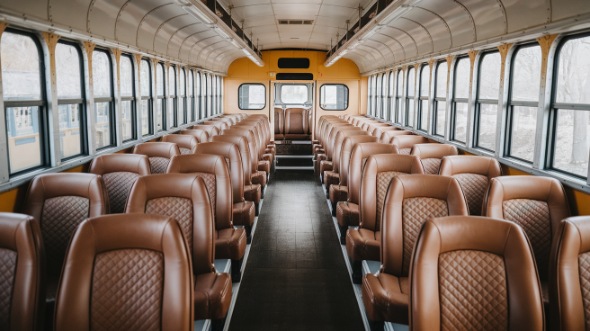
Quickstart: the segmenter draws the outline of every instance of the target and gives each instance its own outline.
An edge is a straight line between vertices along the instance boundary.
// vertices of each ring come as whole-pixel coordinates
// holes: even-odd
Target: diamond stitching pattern
[[[184,147],[179,147],[181,155],[191,154],[191,149]]]
[[[160,157],[149,157],[149,161],[152,174],[165,173],[166,170],[170,161],[168,158]]]
[[[146,205],[145,213],[150,214],[156,214],[168,216],[174,218],[180,226],[190,248],[192,251],[193,215],[193,211],[191,201],[190,199],[175,197],[165,197],[149,200]]]
[[[398,154],[403,155],[410,155],[411,151],[411,147],[409,148],[399,148],[398,153]]]
[[[390,184],[394,177],[398,176],[402,172],[389,171],[384,172],[377,173],[377,206],[376,210],[377,224],[379,224],[382,216],[382,212],[384,203],[388,188]]]
[[[578,256],[579,270],[580,281],[580,285],[582,292],[583,305],[584,309],[586,330],[590,330],[590,277],[587,276],[590,274],[590,253],[583,253]]]
[[[211,202],[212,208],[214,215],[216,212],[216,178],[214,174],[201,172],[197,172],[192,174],[202,178],[205,184]]]
[[[160,330],[161,317],[163,270],[164,266],[162,254],[154,251],[134,249],[107,252],[97,255],[93,275],[91,313],[91,329],[96,331],[105,330]]]
[[[439,256],[439,266],[442,330],[506,330],[508,325],[507,291],[504,262],[502,258],[494,254],[478,251],[463,250],[444,253]]]
[[[138,174],[130,172],[114,172],[112,173],[104,174],[103,177],[109,198],[110,208],[110,213],[123,213],[132,187],[139,176]]]
[[[414,246],[416,240],[422,225],[424,223],[429,219],[433,217],[439,217],[448,216],[448,207],[446,201],[432,198],[422,197],[410,198],[404,199],[402,206],[402,220],[403,242],[403,253],[402,276],[408,275],[411,256]]]
[[[0,248],[0,326],[6,327],[10,327],[10,317],[12,297],[12,292],[15,279],[17,256],[16,252],[8,249]]]
[[[51,275],[55,276],[59,276],[68,243],[73,232],[80,223],[89,216],[89,200],[85,198],[77,196],[62,196],[45,200],[42,212],[41,230],[46,252],[47,265]]]
[[[453,177],[458,181],[458,182],[463,192],[467,202],[469,210],[471,215],[480,215],[481,213],[484,196],[488,186],[489,182],[487,176],[476,174],[464,173],[466,174],[458,174]]]
[[[540,279],[546,279],[548,275],[548,266],[551,242],[551,226],[549,208],[546,202],[542,201],[526,199],[512,199],[503,202],[504,218],[514,222],[522,226],[530,241],[532,246],[539,273]]]
[[[438,174],[440,169],[441,159],[435,158],[424,158],[426,159],[421,159],[421,162],[423,166],[425,174]]]

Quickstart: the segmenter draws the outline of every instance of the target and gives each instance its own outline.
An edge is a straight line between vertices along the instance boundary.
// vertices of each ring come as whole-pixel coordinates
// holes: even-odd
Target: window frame
[[[468,136],[467,132],[470,130],[469,125],[468,117],[469,107],[469,95],[465,98],[461,97],[461,98],[456,97],[457,89],[457,73],[459,66],[459,61],[467,61],[469,67],[470,65],[470,59],[468,55],[462,55],[457,57],[452,70],[453,78],[452,95],[450,113],[450,117],[448,117],[450,124],[449,140],[462,145],[467,145]],[[456,136],[457,112],[457,104],[464,104],[467,109],[466,120],[467,124],[465,141],[458,140]],[[471,76],[471,69],[469,74]],[[469,93],[469,86],[468,88],[468,95]]]
[[[434,86],[433,95],[434,93],[433,101],[432,122],[433,122],[431,126],[433,135],[441,137],[445,137],[446,118],[447,106],[448,87],[449,77],[449,70],[448,61],[445,59],[441,59],[436,62],[435,70],[434,75]],[[438,90],[439,70],[441,70],[441,65],[446,65],[446,73],[444,74],[446,79],[445,84],[445,89],[444,94],[439,93],[440,91]],[[443,132],[441,133],[438,132],[439,106],[440,102],[444,102],[445,104],[444,110],[445,114],[445,122],[443,128]]]
[[[500,75],[498,78],[498,94],[496,99],[486,99],[480,98],[482,84],[481,83],[483,62],[488,55],[496,54],[501,55],[498,49],[489,49],[481,52],[478,60],[477,71],[477,82],[475,94],[473,125],[472,129],[473,131],[473,147],[484,151],[488,153],[494,154],[498,147],[494,141],[495,149],[493,150],[479,145],[481,125],[481,109],[482,105],[495,105],[497,109],[497,112],[501,110],[498,108],[500,98],[501,88],[501,68],[498,68]],[[496,122],[494,129],[497,129],[498,126]],[[498,133],[496,131],[496,138]]]
[[[154,125],[155,127],[154,132],[156,133],[166,131],[168,127],[167,118],[167,86],[168,88],[166,70],[165,66],[163,62],[158,62],[155,66],[156,73],[155,77],[156,85],[156,96],[155,100],[157,100],[158,107],[160,111],[160,116],[161,126],[159,130],[157,128],[158,121],[155,120],[158,114],[155,110],[154,114]],[[160,83],[157,79],[158,75],[158,70],[160,70],[162,74],[161,81]],[[158,84],[162,84],[162,93],[161,96],[158,92]]]
[[[403,120],[405,126],[411,128],[415,128],[415,111],[416,107],[415,103],[416,91],[416,69],[413,65],[409,65],[406,71],[405,79],[406,83],[405,90],[405,97],[404,122]],[[411,87],[409,82],[411,70],[413,74],[413,78],[412,87]],[[413,88],[412,95],[410,95],[410,88]]]
[[[6,150],[6,174],[9,179],[22,176],[26,174],[50,167],[50,135],[48,106],[45,69],[44,51],[41,43],[39,39],[34,33],[18,29],[7,27],[3,33],[10,33],[30,38],[36,47],[39,64],[40,99],[36,100],[3,100],[5,127],[5,132],[7,141]],[[26,168],[15,172],[11,172],[10,165],[10,153],[8,144],[9,132],[8,109],[19,107],[38,107],[38,118],[39,154],[40,161],[38,165]],[[4,174],[0,172],[0,176]]]
[[[424,116],[423,101],[426,101],[427,107],[427,117],[429,117],[431,113],[430,108],[430,94],[431,90],[430,85],[431,77],[432,73],[431,72],[429,63],[424,63],[420,65],[420,69],[418,87],[418,93],[417,114],[416,119],[417,123],[416,128],[419,131],[428,133],[430,130],[430,123],[429,118],[426,119],[426,128],[422,128],[422,117]],[[423,73],[427,67],[429,71],[428,82],[428,95],[422,95]]]
[[[263,110],[266,106],[267,94],[265,85],[261,83],[250,83],[246,82],[239,85],[237,92],[238,92],[238,107],[240,110],[255,111]],[[240,96],[240,92],[243,86],[246,86],[244,85],[251,86],[256,86],[258,85],[263,87],[264,89],[264,103],[262,107],[260,108],[242,108],[241,100]],[[249,101],[247,105],[250,105]]]
[[[142,73],[142,66],[145,62],[147,65],[149,76],[147,78],[140,75],[140,92],[142,104],[142,121],[141,136],[144,137],[149,136],[154,134],[154,100],[153,96],[154,80],[154,75],[152,63],[151,59],[147,58],[141,58],[139,66],[139,72]],[[148,132],[144,134],[143,131],[143,125],[146,125],[143,122],[143,101],[147,99],[147,124]],[[141,86],[143,84],[144,80],[147,81],[149,91],[147,96],[143,94]]]
[[[345,111],[348,109],[349,105],[349,96],[350,92],[348,87],[346,84],[338,83],[327,83],[320,85],[320,102],[319,104],[321,109],[325,111]],[[344,86],[346,90],[346,107],[341,109],[340,108],[334,109],[328,109],[323,107],[321,102],[323,94],[323,90],[324,86]]]
[[[131,74],[131,96],[123,96],[122,89],[120,94],[121,104],[124,102],[131,101],[131,137],[127,139],[123,139],[123,135],[121,138],[123,143],[133,141],[137,139],[137,114],[136,81],[136,76],[134,63],[132,54],[121,54],[121,59],[128,58],[130,62]],[[123,121],[123,107],[121,105],[121,122]],[[120,68],[120,73],[122,68]]]
[[[590,31],[584,33],[570,34],[560,39],[555,51],[553,61],[553,74],[551,96],[549,107],[549,119],[547,127],[547,140],[545,158],[542,163],[545,169],[564,175],[583,180],[590,185],[590,155],[587,155],[588,159],[588,163],[585,176],[580,175],[566,170],[555,167],[554,163],[555,157],[555,151],[557,147],[557,131],[559,122],[558,120],[559,110],[581,111],[590,112],[590,103],[573,103],[557,102],[559,71],[559,62],[562,50],[568,41],[576,39],[586,38],[590,38]]]

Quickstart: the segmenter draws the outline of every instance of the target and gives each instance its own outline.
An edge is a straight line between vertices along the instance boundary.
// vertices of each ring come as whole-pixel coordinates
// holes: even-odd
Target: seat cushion
[[[324,174],[323,178],[324,180],[324,184],[327,189],[332,185],[336,185],[338,184],[340,180],[339,173],[338,173],[331,171],[325,171]]]
[[[230,228],[222,229],[216,231],[215,246],[215,258],[224,259],[241,260],[245,254],[246,246],[246,234],[244,228],[235,228]]]
[[[226,273],[221,273],[212,272],[204,274],[196,275],[194,279],[195,283],[194,298],[194,320],[207,319],[222,319],[226,317],[230,305],[232,294],[232,283],[230,275]]]
[[[266,174],[270,173],[271,165],[270,161],[266,160],[260,160],[262,161],[258,161],[258,166],[257,170],[265,172]]]
[[[410,282],[408,277],[398,277],[381,272],[376,276],[372,274],[368,274],[363,278],[362,287],[362,296],[368,319],[371,321],[387,321],[402,324],[408,324],[408,309],[410,289]]]
[[[259,184],[251,184],[249,185],[245,185],[244,188],[244,196],[245,200],[254,202],[255,203],[259,203],[261,199],[261,185]]]
[[[348,196],[348,187],[343,185],[331,185],[329,189],[329,198],[332,203],[335,204],[340,201],[346,201]]]
[[[233,224],[241,226],[251,226],[254,224],[255,216],[255,206],[254,202],[250,201],[243,201],[245,202],[233,203]]]
[[[350,259],[354,261],[371,260],[376,261],[380,261],[380,253],[381,233],[362,228],[354,228],[347,231],[346,244],[347,252]]]
[[[339,226],[343,227],[350,226],[359,226],[359,207],[357,204],[346,201],[342,201],[337,203],[336,215]]]
[[[252,183],[261,185],[262,189],[266,186],[267,182],[267,173],[259,170],[259,171],[254,172],[251,177]]]

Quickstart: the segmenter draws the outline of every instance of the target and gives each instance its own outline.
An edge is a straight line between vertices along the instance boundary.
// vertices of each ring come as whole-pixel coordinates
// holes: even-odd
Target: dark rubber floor
[[[266,192],[246,268],[243,275],[236,304],[230,324],[230,330],[277,330],[281,331],[296,330],[364,330],[358,305],[356,301],[329,210],[321,186],[314,178],[312,171],[281,171],[276,171]]]

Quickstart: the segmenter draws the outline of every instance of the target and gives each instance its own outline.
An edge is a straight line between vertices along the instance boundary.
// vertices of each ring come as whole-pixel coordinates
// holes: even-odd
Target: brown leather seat
[[[268,176],[271,172],[274,161],[275,150],[273,146],[269,146],[264,133],[267,129],[263,127],[263,121],[261,118],[253,117],[247,117],[249,118],[241,122],[232,128],[238,130],[246,129],[251,131],[254,135],[256,143],[257,159],[258,161],[256,169],[260,171],[264,171]],[[266,179],[269,180],[269,177]]]
[[[285,137],[284,116],[284,109],[280,108],[274,108],[274,134],[275,140],[283,140]]]
[[[271,131],[269,119],[265,114],[255,114],[248,117],[251,118],[256,119],[261,124],[262,132],[266,146],[267,151],[264,152],[267,153],[272,152],[273,154],[277,151],[274,150],[276,146],[274,140],[272,140],[271,135]]]
[[[92,218],[82,223],[74,235],[68,251],[56,301],[56,330],[95,330],[102,329],[137,330],[181,330],[192,331],[194,327],[193,308],[193,282],[190,253],[177,222],[170,217],[159,215],[133,214],[119,214]]]
[[[192,135],[180,134],[170,134],[162,137],[161,140],[163,142],[168,142],[177,144],[182,155],[189,154],[194,154],[196,150],[198,142],[196,138]]]
[[[194,319],[212,319],[216,325],[222,325],[229,309],[232,293],[232,283],[230,274],[216,272],[214,265],[215,244],[214,239],[215,224],[210,200],[205,183],[201,177],[191,174],[162,174],[142,177],[134,185],[127,208],[126,213],[142,213],[166,215],[173,218],[179,223],[191,253],[194,278]]]
[[[381,154],[397,154],[397,149],[392,145],[372,142],[370,143],[362,143],[356,144],[351,153],[350,162],[348,173],[348,200],[337,202],[336,211],[336,216],[340,232],[340,240],[342,245],[346,244],[346,233],[349,226],[355,226],[359,225],[359,213],[360,191],[363,171],[367,158],[372,155]]]
[[[344,138],[354,135],[368,135],[365,131],[355,127],[351,128],[345,127],[348,129],[342,129],[337,131],[334,137],[334,146],[332,150],[332,169],[328,170],[323,173],[323,181],[326,191],[328,198],[329,196],[329,189],[331,185],[339,184],[339,172],[340,166],[339,162]]]
[[[424,144],[417,144],[412,147],[410,154],[419,157],[424,169],[425,174],[438,174],[439,172],[441,162],[443,157],[448,156],[457,155],[458,151],[456,147],[452,145],[447,144],[433,143],[428,143]]]
[[[212,125],[216,127],[219,133],[219,134],[223,134],[223,131],[227,129],[231,126],[228,121],[218,120],[213,119],[206,121],[202,122],[202,124],[207,125]]]
[[[413,146],[419,144],[429,143],[428,139],[422,136],[414,135],[400,135],[392,137],[391,144],[395,145],[398,148],[399,154],[405,155],[409,155]]]
[[[409,277],[411,256],[421,226],[432,217],[439,217],[455,215],[468,215],[467,206],[460,188],[456,180],[450,177],[434,175],[401,175],[393,179],[386,195],[382,213],[381,270],[377,275],[368,274],[363,278],[362,289],[363,300],[369,321],[374,322],[387,321],[404,324],[408,324],[408,308],[410,289]]]
[[[242,199],[253,202],[256,208],[256,215],[258,215],[260,210],[260,203],[262,195],[262,189],[260,184],[253,184],[250,174],[253,172],[251,170],[253,165],[251,161],[251,156],[247,140],[243,136],[235,135],[223,135],[221,136],[217,136],[213,138],[213,142],[224,142],[231,143],[237,146],[239,151],[240,162],[243,170],[243,194]],[[226,158],[231,158],[233,154],[226,154]],[[235,185],[239,185],[238,181]],[[230,170],[231,172],[231,165]]]
[[[151,173],[148,157],[144,155],[115,153],[114,154],[101,155],[95,158],[90,166],[89,172],[94,174],[101,175],[108,194],[109,207],[109,213],[123,213],[132,187],[136,180],[141,176],[149,175]]]
[[[179,147],[175,143],[167,142],[149,142],[145,143],[136,144],[133,151],[134,154],[140,154],[148,156],[151,172],[152,174],[165,173],[168,166],[170,160],[173,156],[180,155],[180,151]]]
[[[590,247],[590,216],[578,216],[568,218],[562,221],[554,237],[551,255],[549,285],[550,300],[551,330],[588,330],[588,323],[587,304],[590,299],[590,293],[587,289],[590,279],[588,266]]]
[[[346,125],[335,124],[331,126],[326,137],[324,147],[325,151],[325,155],[319,154],[316,157],[316,164],[319,160],[319,165],[317,170],[319,174],[321,183],[325,182],[324,181],[324,173],[333,169],[333,163],[332,159],[335,146],[335,139],[338,131],[342,130],[346,128],[355,128],[346,122]]]
[[[339,176],[339,183],[336,185],[331,185],[329,189],[329,198],[331,203],[333,216],[336,216],[337,203],[340,201],[346,201],[348,197],[348,185],[349,167],[352,150],[356,144],[370,142],[376,142],[376,137],[365,135],[359,135],[357,136],[351,136],[347,137],[343,140],[338,164]]]
[[[254,222],[256,212],[257,202],[260,202],[260,185],[256,185],[255,189],[258,194],[254,197],[259,201],[252,201],[245,199],[244,183],[243,161],[238,150],[238,146],[230,142],[217,141],[201,144],[196,154],[206,154],[219,155],[223,157],[228,165],[231,179],[233,196],[233,219],[235,225],[243,225],[246,229],[246,233],[251,233]],[[220,140],[226,135],[213,137],[214,140]]]
[[[108,197],[101,176],[93,174],[79,173],[57,173],[55,174],[45,174],[37,176],[31,181],[25,202],[23,213],[31,216],[39,222],[45,250],[46,270],[46,319],[48,323],[53,317],[54,299],[68,244],[72,234],[78,225],[87,218],[105,214],[108,209]]]
[[[200,124],[196,124],[198,125],[194,125],[189,129],[196,129],[205,131],[208,135],[208,141],[211,141],[212,137],[219,135],[220,133],[219,129],[216,126],[212,125]]]
[[[549,275],[549,259],[552,240],[559,227],[560,221],[570,216],[570,211],[563,187],[559,181],[553,178],[537,176],[502,176],[491,179],[483,209],[485,216],[505,219],[516,223],[522,226],[531,243],[543,290],[543,299],[546,306],[546,311],[549,311],[548,279]]]
[[[471,216],[436,218],[425,223],[418,238],[412,259],[411,273],[410,328],[417,331],[450,330],[521,330],[540,331],[544,330],[543,309],[541,302],[541,290],[530,246],[521,228],[513,223],[502,220]]]
[[[331,145],[331,139],[334,129],[341,126],[353,127],[351,124],[340,120],[332,122],[333,121],[328,122],[324,128],[324,132],[320,141],[321,143],[321,148],[314,150],[314,173],[320,177],[320,180],[323,184],[323,178],[321,178],[323,171],[330,170],[332,165],[330,160],[328,158],[328,150]]]
[[[501,168],[499,162],[494,158],[482,156],[477,156],[458,155],[454,156],[445,156],[442,160],[439,173],[441,175],[454,177],[459,183],[465,196],[469,209],[471,215],[481,215],[483,200],[488,188],[490,179],[501,175]]]
[[[224,157],[219,155],[199,154],[197,155],[191,155],[177,156],[172,159],[166,173],[187,173],[194,174],[202,178],[206,184],[208,193],[212,203],[212,209],[216,227],[215,236],[215,257],[219,259],[232,259],[232,280],[237,283],[241,278],[241,267],[246,248],[246,241],[247,235],[244,228],[234,228],[232,208],[233,202],[231,182],[227,164]]]
[[[298,108],[287,108],[285,111],[285,140],[311,140],[310,119],[310,113],[308,109]]]
[[[0,259],[2,266],[0,289],[1,296],[0,325],[2,330],[11,331],[34,331],[43,329],[43,324],[45,297],[45,283],[43,247],[39,225],[31,216],[12,213],[0,213]]]
[[[381,135],[378,138],[378,142],[391,144],[392,142],[393,137],[401,135],[413,135],[413,132],[408,130],[401,130],[397,129],[399,130],[388,130],[382,131]]]
[[[196,138],[198,143],[200,143],[209,142],[210,140],[209,134],[205,130],[199,129],[184,129],[179,132],[179,134],[188,135],[190,135]]]
[[[362,174],[359,207],[359,228],[349,228],[346,236],[346,247],[352,270],[352,278],[355,283],[360,284],[362,275],[361,266],[362,260],[369,260],[380,261],[382,211],[387,190],[392,179],[396,176],[404,174],[424,174],[424,169],[418,157],[406,155],[386,154],[379,155],[372,155],[368,157]]]
[[[252,183],[261,185],[262,193],[262,198],[264,195],[264,190],[266,186],[267,182],[267,172],[259,170],[259,150],[258,139],[257,139],[253,129],[248,127],[237,127],[235,126],[224,132],[224,135],[236,135],[244,137],[247,141],[249,145],[251,165],[251,174],[250,174]]]

